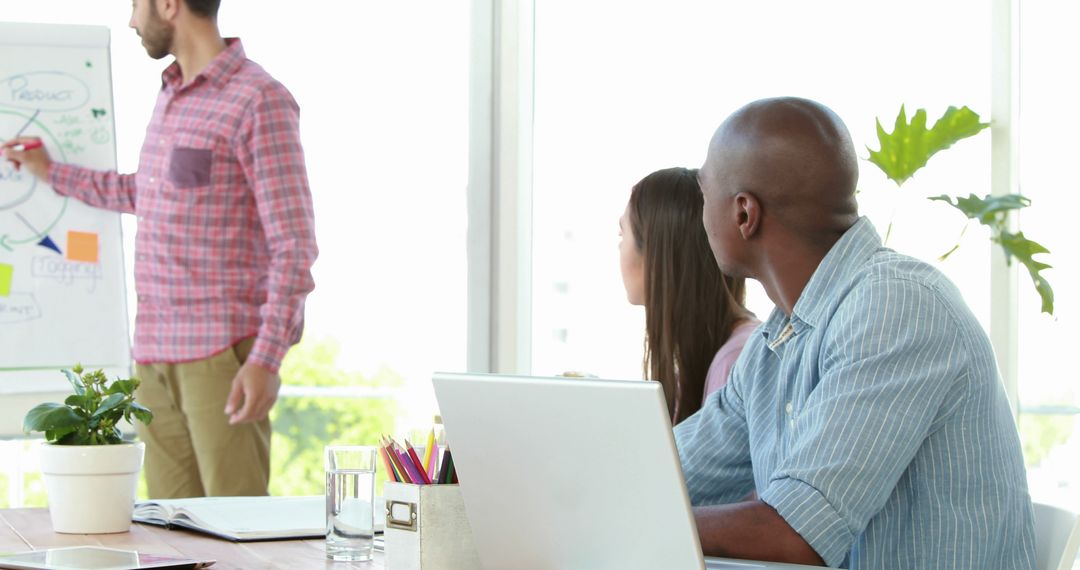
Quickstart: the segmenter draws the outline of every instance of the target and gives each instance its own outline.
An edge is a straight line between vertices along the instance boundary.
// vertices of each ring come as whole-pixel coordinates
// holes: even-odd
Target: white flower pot
[[[145,444],[141,442],[123,444],[78,446],[43,443],[40,448],[40,464],[47,491],[49,509],[54,530],[60,533],[89,534],[126,532],[130,530],[133,507],[139,472],[142,464]]]

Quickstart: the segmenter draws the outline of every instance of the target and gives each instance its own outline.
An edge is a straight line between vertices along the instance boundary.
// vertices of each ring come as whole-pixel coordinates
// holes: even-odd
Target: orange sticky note
[[[12,265],[4,264],[0,263],[0,297],[6,297],[10,295],[10,291],[13,274],[14,269]]]
[[[68,231],[67,244],[67,259],[74,261],[97,263],[99,258],[98,234],[89,232]]]

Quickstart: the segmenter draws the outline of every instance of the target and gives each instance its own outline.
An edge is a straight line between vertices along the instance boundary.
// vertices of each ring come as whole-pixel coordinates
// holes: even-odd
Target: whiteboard
[[[76,200],[59,196],[49,186],[5,160],[0,160],[0,393],[40,392],[68,386],[59,370],[81,362],[86,368],[104,368],[110,376],[127,375],[131,367],[120,214],[91,208]],[[53,160],[100,169],[116,169],[116,158],[108,27],[0,23],[0,140],[9,140],[21,130],[23,136],[41,137]]]

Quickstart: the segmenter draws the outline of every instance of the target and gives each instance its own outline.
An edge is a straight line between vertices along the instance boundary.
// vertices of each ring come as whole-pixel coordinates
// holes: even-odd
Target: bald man
[[[781,98],[754,102],[737,111],[718,128],[699,176],[704,197],[703,221],[717,263],[726,274],[759,280],[777,307],[747,343],[726,387],[711,396],[700,411],[674,429],[704,551],[711,555],[827,565],[846,568],[1023,570],[1035,567],[1033,516],[1019,440],[988,338],[953,284],[929,265],[886,249],[869,221],[858,216],[855,198],[857,159],[846,127],[832,111],[807,99]],[[754,488],[760,499],[740,502]]]

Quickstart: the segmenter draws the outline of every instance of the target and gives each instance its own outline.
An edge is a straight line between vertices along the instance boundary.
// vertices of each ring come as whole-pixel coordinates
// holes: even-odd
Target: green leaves
[[[151,411],[137,403],[131,403],[128,407],[128,409],[125,413],[125,420],[130,423],[132,421],[131,417],[134,416],[139,421],[145,424],[150,424],[153,416]]]
[[[877,166],[899,187],[929,161],[930,157],[960,140],[973,136],[991,125],[980,122],[979,116],[967,107],[949,107],[943,116],[930,129],[926,129],[927,115],[925,109],[918,109],[909,123],[905,109],[902,105],[892,133],[886,133],[877,119],[877,132],[880,148],[877,152],[867,148],[870,153],[869,161]],[[1042,302],[1041,311],[1052,315],[1054,298],[1052,288],[1039,272],[1052,266],[1032,259],[1035,254],[1050,253],[1045,247],[1024,237],[1022,232],[1013,234],[1008,229],[1008,212],[1029,206],[1031,200],[1018,194],[979,198],[973,193],[966,197],[935,196],[928,199],[947,203],[962,212],[967,218],[977,220],[992,231],[991,240],[1002,246],[1009,264],[1014,257],[1027,268]],[[958,243],[942,256],[942,261],[959,247]]]
[[[1005,250],[1007,260],[1014,256],[1027,268],[1034,285],[1041,298],[1041,312],[1053,315],[1054,305],[1054,294],[1050,285],[1040,274],[1041,270],[1051,268],[1049,264],[1043,263],[1033,259],[1033,254],[1050,253],[1044,246],[1026,238],[1022,232],[1014,233],[1002,231],[996,240]]]
[[[92,397],[88,397],[85,393],[81,395],[77,394],[66,397],[64,404],[72,408],[78,409],[82,408],[83,409],[87,408],[91,405]]]
[[[983,198],[979,198],[972,193],[967,197],[953,197],[942,195],[928,198],[933,201],[943,201],[958,209],[970,219],[975,219],[984,225],[1001,230],[1005,229],[1007,214],[1010,210],[1020,209],[1030,205],[1030,199],[1018,194],[1013,194],[1002,196],[992,196],[988,195]]]
[[[85,394],[85,386],[82,381],[80,376],[82,368],[77,366],[78,373],[72,370],[61,370],[72,385],[76,394],[81,395]]]
[[[1022,195],[988,196],[981,198],[971,194],[967,197],[951,197],[944,195],[929,198],[934,201],[943,201],[960,210],[967,218],[976,220],[991,229],[992,235],[991,239],[1003,248],[1008,264],[1015,258],[1026,267],[1034,285],[1041,299],[1041,312],[1053,315],[1054,295],[1051,285],[1041,276],[1040,271],[1053,267],[1048,264],[1032,259],[1034,255],[1050,253],[1048,249],[1037,242],[1027,239],[1022,232],[1012,233],[1007,228],[1007,212],[1030,206],[1030,200]]]
[[[134,378],[126,380],[122,380],[118,378],[107,388],[105,393],[112,394],[118,393],[121,394],[129,395],[133,394],[135,390],[140,383],[138,379]]]
[[[55,403],[42,403],[30,410],[24,418],[24,431],[50,431],[62,430],[77,427],[85,420],[75,410],[67,406]]]
[[[50,403],[41,404],[31,410],[24,419],[24,432],[43,431],[47,440],[61,445],[90,445],[123,443],[122,435],[116,424],[123,420],[132,421],[132,417],[149,425],[153,416],[150,410],[134,402],[134,393],[139,384],[139,379],[117,379],[110,383],[101,369],[84,374],[80,365],[70,370],[62,371],[71,384],[75,393],[65,399],[64,404]]]
[[[123,394],[116,393],[118,394],[111,394],[102,401],[97,409],[92,413],[92,418],[101,418],[124,403],[125,398]]]
[[[945,114],[929,129],[926,128],[927,116],[925,109],[918,109],[909,124],[905,110],[902,106],[895,122],[892,134],[884,132],[879,119],[876,124],[880,148],[877,152],[867,148],[870,153],[869,161],[876,165],[892,180],[899,186],[912,176],[916,171],[926,165],[930,157],[960,140],[974,135],[990,125],[980,122],[978,115],[965,106],[959,109],[950,106]]]

